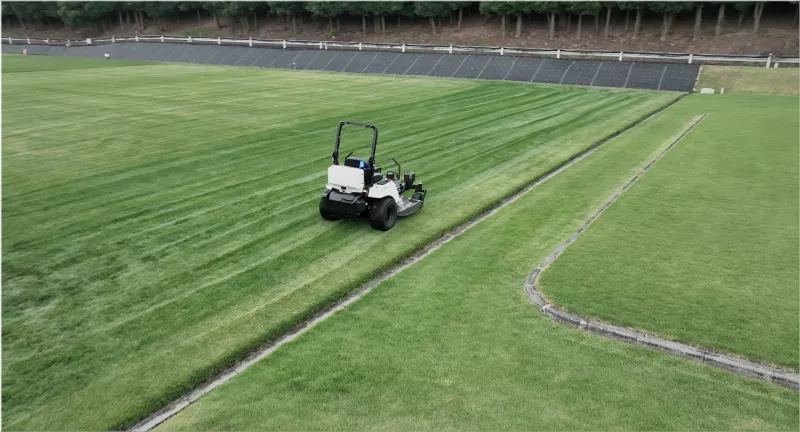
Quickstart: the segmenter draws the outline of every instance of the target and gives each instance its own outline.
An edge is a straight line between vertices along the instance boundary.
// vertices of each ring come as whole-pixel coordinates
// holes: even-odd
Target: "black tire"
[[[328,201],[326,197],[321,197],[319,204],[319,208],[320,214],[324,220],[335,221],[339,218],[337,216],[328,210],[327,205],[327,201]]]
[[[376,229],[383,231],[387,231],[395,225],[397,218],[397,206],[393,198],[389,197],[386,197],[377,202],[370,208],[369,217],[371,226]]]

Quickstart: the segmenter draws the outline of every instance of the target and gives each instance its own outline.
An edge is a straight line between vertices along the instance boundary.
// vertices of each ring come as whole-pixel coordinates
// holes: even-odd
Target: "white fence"
[[[507,55],[564,58],[606,59],[681,62],[703,64],[762,64],[768,67],[776,67],[780,64],[789,65],[800,65],[800,58],[790,58],[767,55],[740,55],[651,52],[630,52],[590,50],[474,46],[376,43],[264,39],[244,38],[218,38],[183,36],[151,35],[132,36],[74,40],[64,39],[51,39],[8,37],[2,39],[3,44],[25,44],[79,46],[115,43],[162,42],[231,45],[259,47],[322,49],[416,52],[436,52]]]

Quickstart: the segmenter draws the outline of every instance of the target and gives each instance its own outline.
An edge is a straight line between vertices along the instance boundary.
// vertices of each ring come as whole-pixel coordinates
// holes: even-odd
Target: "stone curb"
[[[687,127],[681,135],[654,158],[650,161],[571,235],[540,263],[529,275],[525,284],[525,291],[531,302],[548,317],[558,322],[608,337],[663,351],[669,354],[689,358],[742,375],[768,381],[797,390],[800,389],[800,375],[792,371],[762,364],[729,355],[667,339],[648,333],[598,320],[589,319],[566,311],[550,303],[536,288],[536,282],[544,269],[557,258],[570,243],[581,233],[649,168],[694,128],[708,114],[704,114]]]

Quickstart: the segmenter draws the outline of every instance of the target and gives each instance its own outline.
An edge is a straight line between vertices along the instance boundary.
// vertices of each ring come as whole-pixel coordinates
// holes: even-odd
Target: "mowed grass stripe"
[[[661,334],[669,338],[749,357],[757,361],[798,368],[800,301],[797,288],[799,275],[798,191],[798,109],[796,97],[728,94],[706,101],[699,95],[682,104],[687,111],[711,111],[701,124],[620,198],[539,277],[544,294],[570,311]]]
[[[371,292],[206,395],[158,428],[162,430],[691,430],[797,429],[797,393],[771,384],[747,379],[716,368],[573,329],[549,320],[530,304],[522,288],[529,272],[648,161],[665,148],[694,115],[682,110],[683,101],[599,148],[596,152],[540,185],[405,270],[377,286]]]
[[[130,424],[213,372],[214,368],[242,355],[432,239],[607,134],[676,97],[672,94],[453,80],[340,75],[321,73],[173,65],[105,71],[20,74],[4,81],[5,107],[52,103],[52,95],[69,94],[60,113],[36,120],[31,109],[4,114],[4,245],[4,384],[6,425],[11,428],[114,428]],[[395,156],[430,188],[432,198],[421,213],[387,233],[377,233],[361,222],[327,223],[319,219],[315,205],[325,179],[336,121],[344,118],[371,121],[380,126],[379,163]],[[346,137],[349,147],[366,149],[369,137],[352,133]],[[103,125],[81,122],[115,110]],[[44,85],[29,98],[26,89],[36,82]],[[590,120],[587,106],[606,111]],[[69,133],[54,125],[62,125],[70,119]],[[57,78],[58,86],[43,82]]]

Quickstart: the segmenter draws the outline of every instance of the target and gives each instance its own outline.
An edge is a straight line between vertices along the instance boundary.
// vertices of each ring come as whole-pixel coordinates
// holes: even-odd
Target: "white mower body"
[[[364,189],[364,172],[362,169],[340,165],[333,165],[328,168],[328,180],[327,189],[337,189],[343,193],[361,193]]]

